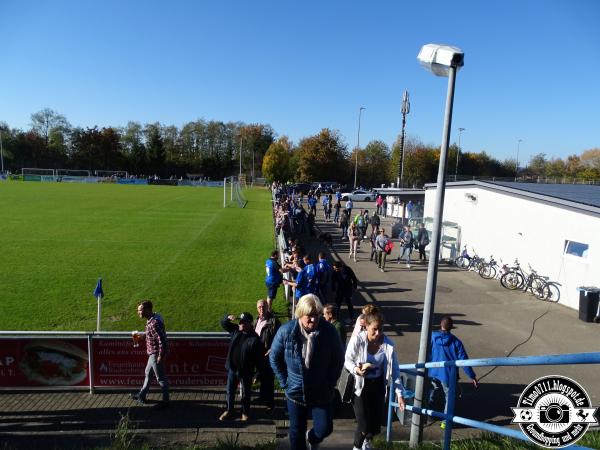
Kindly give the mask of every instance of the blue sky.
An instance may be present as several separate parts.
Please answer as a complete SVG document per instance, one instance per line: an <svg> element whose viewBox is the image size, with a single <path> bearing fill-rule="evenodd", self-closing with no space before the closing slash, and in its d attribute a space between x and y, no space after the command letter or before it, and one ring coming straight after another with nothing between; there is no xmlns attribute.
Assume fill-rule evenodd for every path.
<svg viewBox="0 0 600 450"><path fill-rule="evenodd" d="M326 127L339 130L350 148L356 145L359 106L365 106L361 127L361 145L378 138L392 145L401 128L400 104L403 90L409 90L412 108L407 120L407 133L429 144L440 144L447 79L433 76L420 67L415 57L422 45L434 42L459 46L465 53L465 66L457 76L452 142L458 141L458 127L464 127L461 143L464 151L485 151L500 159L516 156L517 140L522 139L520 161L542 151L551 157L563 157L600 145L600 2L595 0L497 1L254 1L4 1L0 3L0 120L19 128L29 128L30 114L47 106L63 114L74 126L123 126L130 120L180 125L196 119L269 123L279 135L287 135L295 142Z"/></svg>

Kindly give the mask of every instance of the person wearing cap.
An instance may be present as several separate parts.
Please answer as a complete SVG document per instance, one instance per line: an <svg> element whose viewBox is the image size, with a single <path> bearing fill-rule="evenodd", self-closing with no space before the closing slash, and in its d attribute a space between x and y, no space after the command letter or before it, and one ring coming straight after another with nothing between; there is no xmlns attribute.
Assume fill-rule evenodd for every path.
<svg viewBox="0 0 600 450"><path fill-rule="evenodd" d="M469 358L461 340L450 332L454 328L452 317L446 316L441 319L440 325L441 330L432 333L431 344L431 362L464 360ZM432 368L428 370L431 387L429 395L430 406L438 398L442 396L445 403L444 412L447 413L448 397L450 378L450 367L442 367L438 368ZM472 381L473 386L477 388L479 383L475 373L471 367L462 367L467 375ZM443 421L440 426L445 429L445 421Z"/></svg>
<svg viewBox="0 0 600 450"><path fill-rule="evenodd" d="M315 450L324 439L333 432L333 403L336 384L344 364L344 353L339 335L334 326L322 318L323 307L318 297L312 293L301 297L295 310L295 319L288 322L280 328L274 339L269 357L271 366L286 396L289 416L289 438L291 450L307 450ZM308 431L307 420L312 416L313 426Z"/></svg>
<svg viewBox="0 0 600 450"><path fill-rule="evenodd" d="M226 367L228 374L226 396L227 409L219 418L220 422L232 417L237 384L241 382L241 420L246 422L249 418L249 413L251 397L251 389L252 381L255 371L260 365L265 352L264 347L253 328L253 318L250 313L244 312L238 317L229 314L221 320L221 326L232 335L226 360ZM233 322L237 320L237 325Z"/></svg>

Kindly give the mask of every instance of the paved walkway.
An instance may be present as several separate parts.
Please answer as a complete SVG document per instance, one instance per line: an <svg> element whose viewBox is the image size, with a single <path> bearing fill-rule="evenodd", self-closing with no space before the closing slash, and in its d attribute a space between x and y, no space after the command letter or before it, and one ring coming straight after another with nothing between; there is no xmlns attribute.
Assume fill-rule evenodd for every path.
<svg viewBox="0 0 600 450"><path fill-rule="evenodd" d="M211 443L218 439L243 443L263 442L281 437L281 447L286 448L286 417L283 401L280 396L273 416L269 416L263 408L256 408L253 421L246 423L235 420L222 424L216 420L224 406L224 390L205 389L173 392L172 407L166 411L156 411L150 406L138 406L123 393L100 393L92 396L87 393L18 393L0 392L0 442L16 448L81 448L108 444L122 415L129 415L132 428L156 445L171 443ZM485 281L477 275L441 266L438 280L435 322L447 313L455 317L456 334L462 339L471 357L489 357L598 351L600 340L600 325L578 321L576 311L558 305L545 303L525 294L507 291L496 281ZM380 273L369 259L370 250L368 242L363 243L356 263L347 259L348 243L339 239L340 231L334 224L318 221L319 228L334 235L332 259L341 259L353 267L361 283L354 301L359 308L368 301L381 305L388 322L384 331L395 340L400 362L416 362L427 266L418 264L409 270L390 261L387 273ZM476 370L482 383L476 391L463 379L463 395L456 414L505 426L510 423L510 407L515 406L522 389L537 377L554 373L570 376L581 383L591 397L594 405L600 405L600 385L597 381L597 368L590 366L543 366L515 368L489 368ZM323 449L350 449L354 422L351 409L347 406L337 416L334 434L322 445ZM441 429L434 423L425 428L425 439L436 440L441 438ZM393 437L397 440L408 440L408 428L395 423ZM313 240L308 247L312 251L320 250L318 241ZM458 429L457 436L471 434L472 430ZM385 227L389 230L391 221L387 219ZM390 259L394 259L398 251L397 247Z"/></svg>

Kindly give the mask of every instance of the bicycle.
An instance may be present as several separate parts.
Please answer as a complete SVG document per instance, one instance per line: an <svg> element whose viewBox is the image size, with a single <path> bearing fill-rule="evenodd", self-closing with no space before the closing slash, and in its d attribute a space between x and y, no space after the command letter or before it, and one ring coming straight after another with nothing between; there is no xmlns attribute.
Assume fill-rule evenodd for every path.
<svg viewBox="0 0 600 450"><path fill-rule="evenodd" d="M489 262L484 262L482 263L478 272L481 277L485 279L491 279L496 278L498 272L498 268L500 267L496 261L491 254Z"/></svg>
<svg viewBox="0 0 600 450"><path fill-rule="evenodd" d="M503 287L510 290L514 290L518 289L522 287L525 281L525 274L521 269L519 264L518 259L516 259L513 267L507 267L506 272L500 278L500 282Z"/></svg>

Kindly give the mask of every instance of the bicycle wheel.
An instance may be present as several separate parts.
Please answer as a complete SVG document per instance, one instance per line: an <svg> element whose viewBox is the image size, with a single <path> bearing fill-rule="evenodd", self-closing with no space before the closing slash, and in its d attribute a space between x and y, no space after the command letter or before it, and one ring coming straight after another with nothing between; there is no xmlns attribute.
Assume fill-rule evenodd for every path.
<svg viewBox="0 0 600 450"><path fill-rule="evenodd" d="M546 298L546 294L544 289L546 285L545 281L539 278L534 278L531 282L531 284L530 289L532 294L537 298L541 300L543 300Z"/></svg>
<svg viewBox="0 0 600 450"><path fill-rule="evenodd" d="M515 290L521 287L524 282L523 276L516 272L508 272L501 277L500 281L503 287L510 290Z"/></svg>
<svg viewBox="0 0 600 450"><path fill-rule="evenodd" d="M484 265L479 269L479 274L482 278L487 279L492 279L496 277L497 271L495 267L493 266L488 265Z"/></svg>
<svg viewBox="0 0 600 450"><path fill-rule="evenodd" d="M455 259L455 263L460 269L464 270L468 270L470 264L470 260L469 259L462 256L459 256L459 257Z"/></svg>
<svg viewBox="0 0 600 450"><path fill-rule="evenodd" d="M546 301L553 302L558 302L560 299L560 288L558 284L553 282L547 282L544 286L544 298Z"/></svg>

